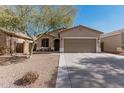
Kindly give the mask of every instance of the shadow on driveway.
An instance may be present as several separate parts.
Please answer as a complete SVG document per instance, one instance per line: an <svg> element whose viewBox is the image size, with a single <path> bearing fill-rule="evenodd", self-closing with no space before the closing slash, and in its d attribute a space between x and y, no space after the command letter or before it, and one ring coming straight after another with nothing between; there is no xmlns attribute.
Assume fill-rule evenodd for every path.
<svg viewBox="0 0 124 93"><path fill-rule="evenodd" d="M87 58L82 58L78 61L80 62L73 63L76 65L70 66L69 65L66 67L61 67L61 69L66 70L64 69L68 69L68 71L69 79L71 83L71 87L76 87L80 88L82 87L91 88L98 87L96 88L103 87L101 88L110 87L124 87L124 58L117 58L113 56L111 57L106 57L90 58L91 57ZM61 76L61 80L65 81L65 80L64 76ZM83 68L81 67L82 65L83 67Z"/></svg>

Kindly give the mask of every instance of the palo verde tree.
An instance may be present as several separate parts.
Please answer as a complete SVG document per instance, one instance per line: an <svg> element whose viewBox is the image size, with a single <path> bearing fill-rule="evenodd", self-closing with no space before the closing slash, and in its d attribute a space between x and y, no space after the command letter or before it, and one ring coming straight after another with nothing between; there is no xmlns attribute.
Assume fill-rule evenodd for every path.
<svg viewBox="0 0 124 93"><path fill-rule="evenodd" d="M1 25L0 25L1 27L4 27L11 30L17 31L21 31L25 33L31 37L32 37L33 41L32 47L30 51L30 56L32 53L33 49L35 42L35 41L34 37L40 33L44 33L49 32L54 30L59 29L64 27L65 28L71 27L73 24L76 13L76 8L73 6L7 6L3 11L4 11L7 17L10 16L14 19L12 20L11 18L7 18L2 16L2 17L0 15L0 20L2 19L2 21L0 21L0 24L1 24L2 22L7 24L3 25L5 24ZM10 21L7 23L6 20ZM13 25L10 23L13 22ZM7 10L7 14L6 12Z"/></svg>
<svg viewBox="0 0 124 93"><path fill-rule="evenodd" d="M18 30L18 26L20 25L20 18L15 15L15 13L6 7L4 6L2 7L1 5L0 10L0 27L6 28L6 29L14 31Z"/></svg>
<svg viewBox="0 0 124 93"><path fill-rule="evenodd" d="M20 20L19 17L16 16L13 11L12 11L8 9L5 6L2 6L0 7L0 27L2 27L8 29L8 30L12 30L12 31L18 31L18 27L20 25ZM0 47L2 47L0 48L2 51L4 51L4 49L8 49L8 46L3 46L1 45ZM12 56L12 52L14 52L12 51L12 45L10 44L10 52ZM10 42L12 43L12 38L10 39ZM1 48L2 48L2 49Z"/></svg>

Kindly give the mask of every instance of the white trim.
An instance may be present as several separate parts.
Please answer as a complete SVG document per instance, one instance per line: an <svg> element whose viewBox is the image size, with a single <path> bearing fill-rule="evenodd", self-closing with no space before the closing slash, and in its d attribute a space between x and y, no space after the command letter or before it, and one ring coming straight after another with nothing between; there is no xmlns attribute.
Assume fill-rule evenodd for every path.
<svg viewBox="0 0 124 93"><path fill-rule="evenodd" d="M53 41L56 39L59 39L60 41L60 38L54 38Z"/></svg>
<svg viewBox="0 0 124 93"><path fill-rule="evenodd" d="M63 37L63 39L98 39L98 37Z"/></svg>
<svg viewBox="0 0 124 93"><path fill-rule="evenodd" d="M101 51L100 44L100 40L96 39L96 53L100 53Z"/></svg>
<svg viewBox="0 0 124 93"><path fill-rule="evenodd" d="M98 46L97 42L98 42L96 38L96 50L95 52L98 52L98 47L97 46Z"/></svg>

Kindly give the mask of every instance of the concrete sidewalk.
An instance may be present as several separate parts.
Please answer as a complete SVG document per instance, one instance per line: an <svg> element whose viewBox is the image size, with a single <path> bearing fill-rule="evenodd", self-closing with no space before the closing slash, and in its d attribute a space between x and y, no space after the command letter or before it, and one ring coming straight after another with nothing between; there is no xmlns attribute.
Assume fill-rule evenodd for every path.
<svg viewBox="0 0 124 93"><path fill-rule="evenodd" d="M60 54L59 65L58 72L56 84L56 88L71 88L71 83L69 77L67 66L67 65L65 61L64 54L62 53ZM63 81L64 81L64 82L63 83Z"/></svg>

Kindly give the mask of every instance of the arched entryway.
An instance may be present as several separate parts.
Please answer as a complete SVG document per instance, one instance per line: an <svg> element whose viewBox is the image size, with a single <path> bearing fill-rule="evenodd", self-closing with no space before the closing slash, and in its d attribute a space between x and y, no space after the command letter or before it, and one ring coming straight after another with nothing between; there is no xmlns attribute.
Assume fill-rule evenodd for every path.
<svg viewBox="0 0 124 93"><path fill-rule="evenodd" d="M59 39L55 39L54 42L54 49L55 51L59 51L60 44L60 40Z"/></svg>

